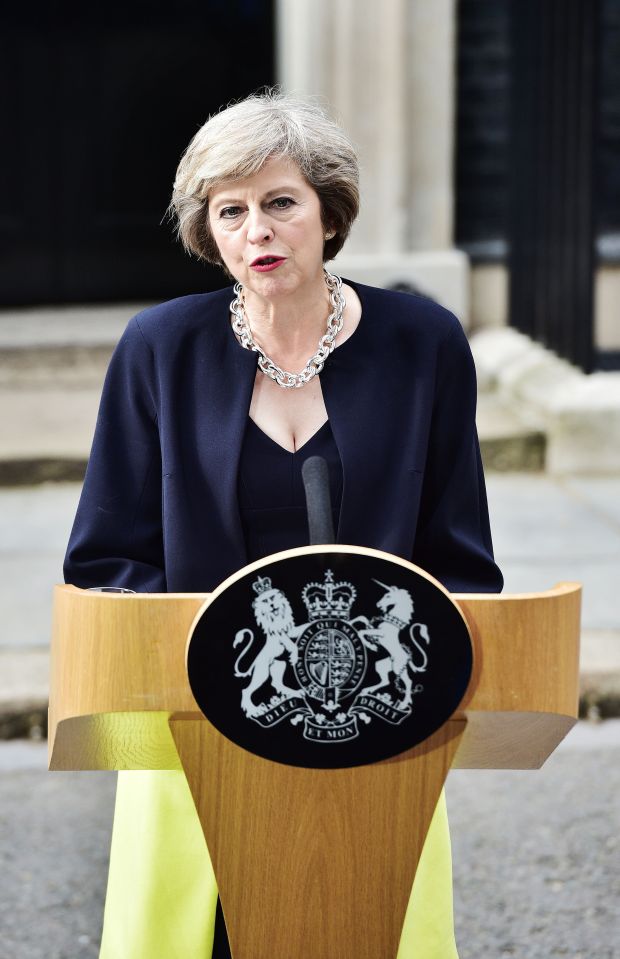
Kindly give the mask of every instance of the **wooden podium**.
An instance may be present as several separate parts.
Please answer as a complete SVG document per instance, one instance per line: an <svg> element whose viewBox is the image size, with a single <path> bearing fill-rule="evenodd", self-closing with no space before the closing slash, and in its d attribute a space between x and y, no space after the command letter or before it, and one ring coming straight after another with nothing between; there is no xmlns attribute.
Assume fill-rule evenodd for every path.
<svg viewBox="0 0 620 959"><path fill-rule="evenodd" d="M61 586L55 590L49 732L49 769L181 769L186 772L207 841L220 892L234 959L389 959L396 956L409 895L430 820L449 768L539 768L575 723L578 709L580 585L567 582L545 592L517 595L452 595L469 625L474 652L474 673L460 709L425 742L391 759L346 769L305 769L258 758L224 737L199 711L188 684L184 655L188 634L207 594L109 594Z"/></svg>

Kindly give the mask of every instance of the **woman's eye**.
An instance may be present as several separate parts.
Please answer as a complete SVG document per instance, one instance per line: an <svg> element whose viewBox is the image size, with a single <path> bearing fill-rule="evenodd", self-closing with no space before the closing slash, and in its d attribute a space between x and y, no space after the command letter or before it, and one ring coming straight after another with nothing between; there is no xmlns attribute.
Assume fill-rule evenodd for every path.
<svg viewBox="0 0 620 959"><path fill-rule="evenodd" d="M239 215L240 211L240 207L234 206L230 206L221 209L219 216L225 219L231 219Z"/></svg>
<svg viewBox="0 0 620 959"><path fill-rule="evenodd" d="M286 209L293 205L294 201L289 197L277 197L272 201L271 205L277 209L281 210Z"/></svg>

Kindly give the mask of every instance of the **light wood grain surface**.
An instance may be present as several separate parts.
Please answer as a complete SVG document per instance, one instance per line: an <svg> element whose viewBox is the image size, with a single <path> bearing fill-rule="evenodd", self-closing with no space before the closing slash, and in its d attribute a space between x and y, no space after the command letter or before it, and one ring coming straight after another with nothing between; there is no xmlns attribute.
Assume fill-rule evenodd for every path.
<svg viewBox="0 0 620 959"><path fill-rule="evenodd" d="M223 737L208 721L172 720L172 730L203 825L218 884L234 959L302 959L373 959L396 956L413 880L431 818L464 726L464 721L450 721L422 745L392 759L352 769L310 770L281 765L255 757Z"/></svg>
<svg viewBox="0 0 620 959"><path fill-rule="evenodd" d="M50 701L50 768L180 768L167 720L178 712L200 714L187 681L184 661L188 633L208 594L100 594L62 585L55 590L52 645L52 667ZM570 582L541 593L513 595L473 594L452 596L468 622L474 649L474 676L457 716L469 720L454 762L455 767L538 768L572 726L577 718L581 587Z"/></svg>
<svg viewBox="0 0 620 959"><path fill-rule="evenodd" d="M391 959L396 956L410 890L436 802L450 766L530 768L540 766L577 719L580 586L563 583L547 592L517 596L477 595L453 596L473 638L474 672L459 710L441 729L419 746L383 762L347 769L321 770L292 767L258 758L225 738L200 713L189 688L185 665L187 639L209 597L197 594L135 595L102 594L58 586L54 603L49 745L51 769L183 768L188 778L214 866L235 959ZM384 558L385 554L358 550Z"/></svg>

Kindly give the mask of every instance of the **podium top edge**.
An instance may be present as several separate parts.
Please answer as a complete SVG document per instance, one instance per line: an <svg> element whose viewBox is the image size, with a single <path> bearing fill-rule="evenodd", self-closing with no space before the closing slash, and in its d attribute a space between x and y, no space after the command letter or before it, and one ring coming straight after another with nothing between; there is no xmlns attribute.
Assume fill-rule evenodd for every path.
<svg viewBox="0 0 620 959"><path fill-rule="evenodd" d="M511 600L525 601L542 598L551 598L555 596L581 593L583 586L578 582L561 582L545 590L516 593L467 593L455 592L449 594L455 602L473 600L480 602L493 602ZM54 591L66 593L104 600L151 600L192 599L204 601L212 595L208 592L178 592L156 593L139 592L133 593L115 593L97 592L93 590L83 589L70 584L55 584Z"/></svg>
<svg viewBox="0 0 620 959"><path fill-rule="evenodd" d="M583 584L576 581L563 581L545 590L515 593L456 593L449 594L455 602L471 600L482 601L498 601L511 600L526 601L581 593L583 589Z"/></svg>

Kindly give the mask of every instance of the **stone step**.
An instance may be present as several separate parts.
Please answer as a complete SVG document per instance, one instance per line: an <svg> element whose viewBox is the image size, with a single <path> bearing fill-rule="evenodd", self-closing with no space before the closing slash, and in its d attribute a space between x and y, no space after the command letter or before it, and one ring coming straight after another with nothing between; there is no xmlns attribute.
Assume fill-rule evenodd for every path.
<svg viewBox="0 0 620 959"><path fill-rule="evenodd" d="M56 481L79 481L83 476L94 429L101 387L103 370L96 386L87 386L83 383L53 387L49 384L16 389L0 385L0 486L28 485ZM545 436L542 431L526 424L504 403L495 397L481 393L479 401L478 423L483 460L486 471L535 471L544 469Z"/></svg>
<svg viewBox="0 0 620 959"><path fill-rule="evenodd" d="M104 375L113 349L129 319L141 307L134 305L106 305L101 306L24 309L13 309L0 312L0 486L30 485L53 481L73 481L82 479L89 452Z"/></svg>
<svg viewBox="0 0 620 959"><path fill-rule="evenodd" d="M544 430L520 417L513 407L495 393L481 392L478 397L477 422L483 462L485 471L504 472L529 472L545 470L546 437Z"/></svg>
<svg viewBox="0 0 620 959"><path fill-rule="evenodd" d="M552 475L616 475L620 473L620 372L598 372L587 374L510 327L478 331L470 339L478 376L479 389L500 397L516 412L535 418L545 436L545 470Z"/></svg>
<svg viewBox="0 0 620 959"><path fill-rule="evenodd" d="M99 341L88 343L76 335L75 343L46 341L37 345L24 336L22 341L10 343L0 324L0 486L27 485L53 481L76 481L82 479L89 452L104 375L120 326L118 322L99 330ZM493 393L481 392L479 397L478 424L485 469L495 471L533 471L545 469L545 433L526 421L506 402Z"/></svg>
<svg viewBox="0 0 620 959"><path fill-rule="evenodd" d="M78 478L82 473L90 444L102 379L114 345L138 304L93 307L0 311L0 485ZM511 328L499 328L476 332L470 339L478 373L480 393L478 423L484 462L488 471L546 471L555 475L614 474L620 472L620 373L598 373L587 376Z"/></svg>
<svg viewBox="0 0 620 959"><path fill-rule="evenodd" d="M53 481L80 480L83 476L94 429L101 387L99 382L96 387L62 388L49 385L19 389L0 387L0 486L21 486Z"/></svg>

